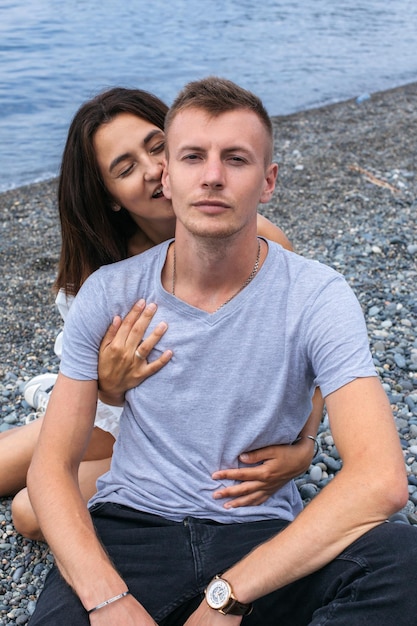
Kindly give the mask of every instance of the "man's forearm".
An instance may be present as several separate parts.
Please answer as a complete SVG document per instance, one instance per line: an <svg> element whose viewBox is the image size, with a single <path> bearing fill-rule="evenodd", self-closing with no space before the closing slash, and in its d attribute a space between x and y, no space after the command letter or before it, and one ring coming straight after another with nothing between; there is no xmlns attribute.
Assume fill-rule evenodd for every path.
<svg viewBox="0 0 417 626"><path fill-rule="evenodd" d="M89 513L78 486L78 467L87 447L92 430L96 408L97 388L95 381L78 381L70 379L60 374L50 399L39 439L28 474L27 483L30 498L44 536L50 546L62 575L78 595L85 608L89 609L126 590L125 583L114 569L98 539Z"/></svg>
<svg viewBox="0 0 417 626"><path fill-rule="evenodd" d="M98 539L89 513L76 484L71 476L61 468L48 466L48 472L42 472L42 479L35 460L30 470L28 481L31 499L45 538L54 554L57 565L64 578L77 594L85 608L89 609L103 601L120 593L126 589L126 585L114 568ZM58 484L59 490L55 489Z"/></svg>
<svg viewBox="0 0 417 626"><path fill-rule="evenodd" d="M398 508L394 503L387 505L381 498L370 495L369 485L358 475L354 485L349 476L345 476L342 471L314 499L284 531L256 549L229 570L224 573L224 577L231 583L236 597L242 602L250 602L307 575L319 569L331 561L353 542L368 531L382 522Z"/></svg>

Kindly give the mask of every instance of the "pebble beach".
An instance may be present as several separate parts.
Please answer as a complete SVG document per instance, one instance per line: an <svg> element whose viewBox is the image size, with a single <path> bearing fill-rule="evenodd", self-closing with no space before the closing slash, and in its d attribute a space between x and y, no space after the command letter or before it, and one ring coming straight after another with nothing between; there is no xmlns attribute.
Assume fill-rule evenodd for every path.
<svg viewBox="0 0 417 626"><path fill-rule="evenodd" d="M403 451L409 484L409 500L405 508L391 519L396 522L417 525L417 155L414 130L417 126L417 82L398 88L287 116L273 118L276 137L275 158L280 167L279 182L273 201L261 207L261 212L284 230L298 253L330 265L343 274L359 299L366 319L374 362L391 405ZM22 425L32 409L25 402L22 393L23 383L37 374L58 371L59 363L53 351L54 340L61 327L61 320L55 308L52 289L60 248L60 237L56 200L57 180L52 180L0 193L0 245L2 264L0 279L0 432ZM27 624L53 558L46 544L27 540L15 532L11 519L10 498L0 498L0 625ZM319 433L320 448L308 471L296 481L306 505L342 466L325 414Z"/></svg>

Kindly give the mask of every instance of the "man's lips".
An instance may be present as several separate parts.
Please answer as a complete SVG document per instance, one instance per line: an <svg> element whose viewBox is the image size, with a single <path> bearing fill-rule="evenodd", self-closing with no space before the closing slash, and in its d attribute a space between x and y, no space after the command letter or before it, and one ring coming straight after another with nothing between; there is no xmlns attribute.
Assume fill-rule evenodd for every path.
<svg viewBox="0 0 417 626"><path fill-rule="evenodd" d="M219 208L223 208L227 209L230 208L230 205L220 200L201 200L191 203L196 207L206 207Z"/></svg>

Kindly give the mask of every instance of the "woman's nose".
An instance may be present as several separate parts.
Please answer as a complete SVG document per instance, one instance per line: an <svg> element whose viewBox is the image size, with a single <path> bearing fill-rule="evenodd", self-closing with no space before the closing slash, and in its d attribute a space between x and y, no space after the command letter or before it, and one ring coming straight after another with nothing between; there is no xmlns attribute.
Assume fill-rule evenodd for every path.
<svg viewBox="0 0 417 626"><path fill-rule="evenodd" d="M156 157L150 157L146 167L145 175L145 180L161 180L162 173L165 163L165 159L161 154Z"/></svg>

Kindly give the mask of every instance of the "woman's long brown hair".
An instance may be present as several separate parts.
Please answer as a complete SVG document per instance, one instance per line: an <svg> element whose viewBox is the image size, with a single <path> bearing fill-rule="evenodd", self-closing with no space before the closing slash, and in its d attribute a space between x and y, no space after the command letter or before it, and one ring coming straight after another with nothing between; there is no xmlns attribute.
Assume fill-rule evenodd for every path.
<svg viewBox="0 0 417 626"><path fill-rule="evenodd" d="M69 295L75 295L88 276L102 265L118 261L127 257L128 241L138 228L125 209L116 212L112 209L113 201L106 189L101 177L93 145L94 135L101 125L109 122L120 113L131 113L163 129L165 116L168 108L161 100L146 91L122 88L113 88L98 95L80 107L70 126L61 164L58 193L58 203L61 228L62 244L57 276L54 286L55 290L63 289Z"/></svg>

